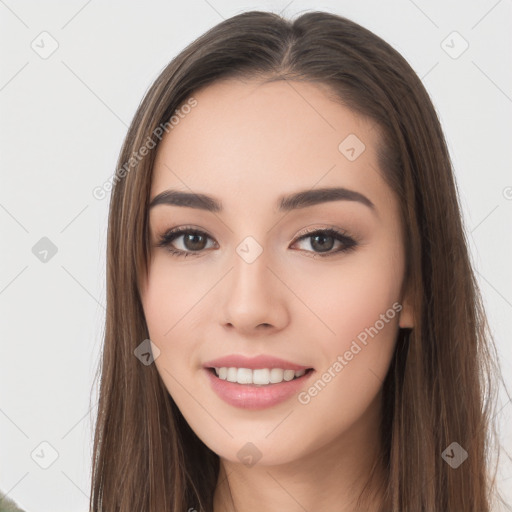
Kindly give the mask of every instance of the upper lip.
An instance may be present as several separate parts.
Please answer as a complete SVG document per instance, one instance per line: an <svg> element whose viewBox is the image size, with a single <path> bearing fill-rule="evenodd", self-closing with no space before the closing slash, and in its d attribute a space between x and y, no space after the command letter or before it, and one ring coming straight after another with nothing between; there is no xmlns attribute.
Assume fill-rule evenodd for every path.
<svg viewBox="0 0 512 512"><path fill-rule="evenodd" d="M300 365L278 358L266 355L261 355L254 357L248 357L241 355L233 354L205 362L203 366L206 368L213 368L230 367L254 369L273 368L288 369L296 371L304 369L305 370L312 368L307 366Z"/></svg>

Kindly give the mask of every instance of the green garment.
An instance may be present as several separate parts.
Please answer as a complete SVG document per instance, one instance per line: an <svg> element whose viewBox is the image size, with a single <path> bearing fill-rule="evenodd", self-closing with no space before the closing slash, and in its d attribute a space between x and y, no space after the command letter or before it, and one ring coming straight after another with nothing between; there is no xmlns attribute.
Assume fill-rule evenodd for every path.
<svg viewBox="0 0 512 512"><path fill-rule="evenodd" d="M0 512L25 512L17 506L14 501L7 497L2 493L0 491Z"/></svg>

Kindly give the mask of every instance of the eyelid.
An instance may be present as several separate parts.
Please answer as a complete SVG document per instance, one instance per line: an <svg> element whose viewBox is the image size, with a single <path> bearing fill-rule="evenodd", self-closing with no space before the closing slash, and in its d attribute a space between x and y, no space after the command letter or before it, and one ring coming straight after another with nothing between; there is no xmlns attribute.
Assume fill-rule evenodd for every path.
<svg viewBox="0 0 512 512"><path fill-rule="evenodd" d="M298 240L299 238L319 232L326 232L333 231L339 234L348 238L352 238L350 234L346 231L340 228L336 227L332 225L325 225L319 226L315 225L314 227L309 227L305 228L299 232L296 236L295 240Z"/></svg>

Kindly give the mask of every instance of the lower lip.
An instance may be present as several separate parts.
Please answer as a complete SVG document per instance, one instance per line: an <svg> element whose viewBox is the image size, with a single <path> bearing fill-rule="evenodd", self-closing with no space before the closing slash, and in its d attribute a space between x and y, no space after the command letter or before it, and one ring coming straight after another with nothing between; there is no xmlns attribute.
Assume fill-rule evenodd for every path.
<svg viewBox="0 0 512 512"><path fill-rule="evenodd" d="M256 410L271 407L285 401L300 391L304 386L314 372L314 370L308 370L304 375L299 378L275 384L263 385L239 384L220 379L214 372L209 369L204 369L208 376L212 388L222 400L231 405L239 408Z"/></svg>

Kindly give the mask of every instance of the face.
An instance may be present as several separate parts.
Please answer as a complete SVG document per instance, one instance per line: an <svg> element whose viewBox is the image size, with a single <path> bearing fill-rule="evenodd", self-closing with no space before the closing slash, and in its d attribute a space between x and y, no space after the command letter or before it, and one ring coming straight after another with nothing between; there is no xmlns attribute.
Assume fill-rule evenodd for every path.
<svg viewBox="0 0 512 512"><path fill-rule="evenodd" d="M379 394L392 357L398 326L409 327L413 319L401 294L405 263L398 203L378 168L376 149L380 135L376 126L335 101L322 85L281 81L270 83L231 80L212 84L194 94L197 103L162 140L157 150L150 200L169 190L212 197L197 204L160 199L150 209L151 258L148 277L141 286L141 297L151 340L161 351L154 361L164 384L193 430L212 450L228 461L240 462L245 454L260 457L258 464L269 465L291 462L346 439L366 422L376 423ZM228 378L287 378L294 364L309 370L292 381L254 385L227 382L203 366L209 361L226 356L279 358L287 363L261 359L253 366L262 372L227 370ZM330 193L318 194L319 189L345 189ZM300 192L306 192L292 201L286 199ZM225 367L245 367L235 361Z"/></svg>

